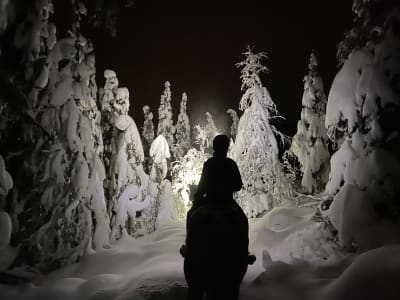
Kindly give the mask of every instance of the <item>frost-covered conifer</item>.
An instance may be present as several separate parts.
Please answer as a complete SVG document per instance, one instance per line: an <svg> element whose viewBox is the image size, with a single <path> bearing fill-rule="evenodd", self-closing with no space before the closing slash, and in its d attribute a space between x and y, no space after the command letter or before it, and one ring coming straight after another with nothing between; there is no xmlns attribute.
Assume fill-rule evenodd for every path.
<svg viewBox="0 0 400 300"><path fill-rule="evenodd" d="M348 55L343 56L343 51L339 52L343 65L334 80L328 98L326 125L329 137L339 144L338 150L331 158L331 171L325 192L333 198L328 214L331 221L338 231L341 243L347 247L357 247L361 249L376 247L389 242L399 241L400 183L400 144L398 120L400 115L400 60L399 55L400 39L399 35L400 9L398 2L373 1L354 0L354 11L358 17L356 25L349 33L342 45L347 45Z"/></svg>
<svg viewBox="0 0 400 300"><path fill-rule="evenodd" d="M243 182L243 188L238 194L238 201L246 213L250 217L254 217L267 210L269 210L287 200L290 195L290 185L284 174L278 158L278 143L275 135L280 133L270 124L270 120L277 115L276 107L270 96L269 91L262 85L259 74L268 70L261 64L261 60L267 56L263 53L254 53L249 49L244 54L244 60L238 64L241 69L242 88L245 92L240 102L240 110L244 111L239 123L234 152L236 161L240 170Z"/></svg>
<svg viewBox="0 0 400 300"><path fill-rule="evenodd" d="M204 153L205 151L206 145L208 144L207 137L205 130L200 124L196 124L194 127L193 139L195 145L198 145L199 150Z"/></svg>
<svg viewBox="0 0 400 300"><path fill-rule="evenodd" d="M148 189L150 204L148 208L143 211L144 218L146 219L146 225L147 232L152 232L157 228L171 221L177 220L177 213L176 206L173 199L172 194L171 182L165 179L167 175L168 169L167 161L170 157L170 153L168 143L164 136L159 135L153 142L150 148L150 153L153 163L150 175L150 181Z"/></svg>
<svg viewBox="0 0 400 300"><path fill-rule="evenodd" d="M129 92L127 88L118 88L116 98L113 107L115 126L119 131L117 142L116 151L111 159L111 196L109 206L113 216L111 220L112 234L112 239L116 240L126 233L135 236L143 234L143 220L137 217L137 213L150 205L148 194L149 177L143 170L144 153L140 135L134 120L128 115L129 107Z"/></svg>
<svg viewBox="0 0 400 300"><path fill-rule="evenodd" d="M12 140L18 140L19 149L12 149L20 153L14 166L13 170L15 181L12 200L9 204L11 217L14 223L14 231L19 233L18 241L28 238L32 232L33 228L25 218L19 218L25 209L35 211L39 209L38 198L43 193L43 188L37 188L37 183L32 183L32 178L37 177L42 165L44 158L41 147L58 130L60 123L54 122L54 128L44 130L40 129L41 124L36 120L47 114L47 109L43 107L49 100L52 88L51 81L53 67L49 56L54 46L55 40L55 25L50 21L53 10L52 1L33 1L32 8L27 14L25 19L19 19L21 22L15 26L15 31L11 30L14 36L13 45L21 55L21 62L24 67L23 74L18 69L13 76L14 89L18 89L8 101L12 101L14 107L18 107L18 111L30 116L31 120L35 119L36 127L19 114L14 116L7 103L0 103L1 123L0 127L7 126L7 131L3 127L2 137ZM34 223L40 219L40 215L34 215L29 219ZM14 136L9 135L11 131ZM24 228L22 233L20 228Z"/></svg>
<svg viewBox="0 0 400 300"><path fill-rule="evenodd" d="M191 144L191 132L190 127L189 118L187 114L187 97L186 93L182 93L182 99L180 105L180 114L179 112L177 123L175 127L176 131L175 135L176 143L174 147L174 154L176 159L182 158L187 152L190 148Z"/></svg>
<svg viewBox="0 0 400 300"><path fill-rule="evenodd" d="M101 106L101 126L103 134L103 140L104 148L103 159L106 172L106 178L104 182L104 187L106 199L109 200L113 197L113 189L111 185L111 157L115 154L117 145L118 131L115 125L116 108L113 106L116 102L119 81L115 72L108 69L104 71L105 83L104 88L99 89L99 95ZM110 216L112 215L111 210L111 205L112 201L107 201L108 212Z"/></svg>
<svg viewBox="0 0 400 300"><path fill-rule="evenodd" d="M143 105L144 121L142 131L142 139L145 157L144 163L143 163L145 171L148 173L150 173L152 162L149 152L150 151L150 147L154 139L155 132L154 131L153 114L150 109L149 105L145 105L144 107Z"/></svg>
<svg viewBox="0 0 400 300"><path fill-rule="evenodd" d="M232 122L230 129L230 138L234 141L236 138L238 127L239 122L239 118L236 111L233 109L229 109L228 108L227 113L231 118Z"/></svg>
<svg viewBox="0 0 400 300"><path fill-rule="evenodd" d="M106 210L103 187L103 181L105 177L104 167L101 158L103 147L100 126L100 114L96 104L96 86L93 80L95 75L93 48L91 43L80 34L80 20L86 11L82 3L76 2L74 8L74 23L70 36L57 42L45 58L48 70L41 86L44 90L38 103L40 110L38 118L42 127L52 135L51 140L46 136L37 139L35 151L39 153L38 157L40 169L34 174L33 180L40 195L39 199L34 198L36 194L23 198L21 205L39 213L35 213L28 223L23 224L27 231L33 232L28 241L28 248L35 253L35 261L39 267L46 269L76 261L85 252L92 248L99 249L108 243L109 233L109 222ZM48 1L41 1L42 5Z"/></svg>
<svg viewBox="0 0 400 300"><path fill-rule="evenodd" d="M150 109L149 105L145 105L144 107L143 105L144 120L142 132L143 142L145 150L145 154L149 156L149 153L150 147L154 139L154 131L153 114Z"/></svg>
<svg viewBox="0 0 400 300"><path fill-rule="evenodd" d="M298 122L297 127L297 133L293 138L291 148L288 150L293 153L297 158L301 166L302 176L301 184L305 191L309 193L321 191L324 187L328 178L330 168L329 160L330 156L328 148L328 138L325 127L325 113L327 100L324 91L322 78L319 75L317 70L318 62L314 53L312 53L310 58L309 67L309 72L304 79L304 91L302 101L302 107L301 118Z"/></svg>
<svg viewBox="0 0 400 300"><path fill-rule="evenodd" d="M163 93L161 96L160 105L158 111L158 121L157 136L163 135L167 141L170 148L174 145L174 129L172 117L173 116L171 102L172 98L171 97L170 82L166 81L164 85L165 88Z"/></svg>
<svg viewBox="0 0 400 300"><path fill-rule="evenodd" d="M205 150L206 152L211 154L213 151L213 140L216 135L218 135L218 130L215 124L212 116L211 113L207 112L205 113L206 117L206 124L204 127L204 132L206 137L205 144Z"/></svg>

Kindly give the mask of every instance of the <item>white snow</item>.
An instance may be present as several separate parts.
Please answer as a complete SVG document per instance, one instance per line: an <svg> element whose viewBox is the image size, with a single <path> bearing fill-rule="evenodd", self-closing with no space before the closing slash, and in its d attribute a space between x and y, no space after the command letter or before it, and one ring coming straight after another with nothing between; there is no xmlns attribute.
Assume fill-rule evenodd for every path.
<svg viewBox="0 0 400 300"><path fill-rule="evenodd" d="M164 180L160 188L160 205L155 225L156 229L161 228L166 225L178 220L177 210L176 205L174 201L172 196L173 194L170 180Z"/></svg>
<svg viewBox="0 0 400 300"><path fill-rule="evenodd" d="M398 291L398 287L395 283L400 279L400 246L396 245L388 246L374 250L353 258L344 256L334 242L330 241L323 226L310 220L313 210L296 208L276 208L260 219L254 220L250 223L250 251L258 256L256 263L249 268L242 286L241 299L251 300L262 299L302 299L306 300L323 299L337 300L350 299L398 299L389 296ZM104 249L92 254L86 254L80 262L54 272L29 284L14 286L0 285L1 299L61 299L165 299L183 300L186 296L186 286L183 274L183 260L179 253L180 246L184 243L185 231L183 223L166 223L154 233L138 239L133 239L126 235L108 249Z"/></svg>

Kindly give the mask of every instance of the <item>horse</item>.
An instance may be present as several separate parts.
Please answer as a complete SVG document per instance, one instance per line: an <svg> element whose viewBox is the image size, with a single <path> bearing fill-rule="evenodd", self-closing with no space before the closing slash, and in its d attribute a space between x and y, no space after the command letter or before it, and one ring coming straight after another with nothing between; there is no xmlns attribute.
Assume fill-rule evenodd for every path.
<svg viewBox="0 0 400 300"><path fill-rule="evenodd" d="M202 300L205 294L207 300L237 300L239 293L240 285L250 263L249 261L248 248L249 241L248 236L248 220L242 210L236 202L232 200L229 204L225 203L209 203L196 208L192 208L188 213L187 220L187 232L184 256L184 273L188 286L188 300Z"/></svg>

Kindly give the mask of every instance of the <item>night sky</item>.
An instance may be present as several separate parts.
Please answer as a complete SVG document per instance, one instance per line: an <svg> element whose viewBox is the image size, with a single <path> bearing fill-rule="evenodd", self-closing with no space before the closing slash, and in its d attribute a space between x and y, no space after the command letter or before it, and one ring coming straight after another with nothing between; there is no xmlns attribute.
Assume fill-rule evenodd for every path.
<svg viewBox="0 0 400 300"><path fill-rule="evenodd" d="M120 81L120 86L128 87L131 94L131 113L140 129L143 121L142 106L148 103L156 116L161 94L166 80L171 81L175 121L179 112L179 104L182 92L186 90L189 100L189 114L192 126L199 122L205 122L204 112L211 111L217 122L217 126L223 129L229 119L224 112L229 108L237 110L241 95L240 71L235 67L247 45L253 45L256 52L265 51L269 58L264 62L271 72L262 78L280 112L287 119L277 124L280 131L292 136L296 130L296 123L300 116L303 87L303 78L306 73L310 53L313 48L320 62L320 73L322 74L327 93L337 69L336 48L346 31L351 28L353 16L351 10L352 1L315 0L299 1L241 1L237 3L226 1L184 1L136 0L135 5L124 10L119 17L117 38L113 38L101 31L96 32L90 37L94 40L97 62L97 76L100 88L104 83L103 72L106 67L116 71Z"/></svg>

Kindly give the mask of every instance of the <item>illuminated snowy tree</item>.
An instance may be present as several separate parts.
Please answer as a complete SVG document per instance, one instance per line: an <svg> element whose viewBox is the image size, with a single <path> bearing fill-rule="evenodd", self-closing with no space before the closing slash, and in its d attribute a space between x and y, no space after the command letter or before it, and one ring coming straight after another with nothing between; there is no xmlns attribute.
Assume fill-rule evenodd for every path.
<svg viewBox="0 0 400 300"><path fill-rule="evenodd" d="M43 222L38 215L34 215L28 220L22 216L25 210L37 211L41 209L39 201L44 189L40 182L32 182L32 178L38 177L46 157L41 149L60 128L60 123L55 120L53 128L48 127L44 130L41 123L37 121L48 114L51 109L47 109L46 105L49 101L55 83L54 74L58 75L58 71L54 67L50 55L55 45L55 25L49 21L53 12L52 1L34 1L34 8L28 12L25 19L19 19L20 23L14 25L15 31L11 30L14 36L12 51L19 53L23 69L15 69L15 74L9 75L15 79L11 82L15 86L9 86L13 91L8 103L2 103L4 91L0 101L1 126L6 126L1 134L2 148L9 150L7 145L9 140L18 140L19 149L11 149L20 153L13 168L15 177L13 196L9 198L9 212L14 224L13 232L18 232L18 242L28 239L36 229L31 225ZM7 60L8 52L1 53L3 60ZM12 107L17 107L18 114L13 113ZM28 114L34 122L28 122ZM26 20L30 20L30 26L26 25ZM56 114L56 108L49 113ZM3 85L5 78L1 78Z"/></svg>
<svg viewBox="0 0 400 300"><path fill-rule="evenodd" d="M136 125L133 119L128 114L130 102L129 99L129 92L127 88L118 88L117 93L116 102L114 103L115 125L119 132L116 151L111 159L112 163L111 168L111 182L112 190L111 194L110 205L113 216L111 220L112 234L112 239L117 239L126 234L134 236L143 234L143 220L137 217L137 212L141 211L150 205L147 191L149 182L149 178L143 169L144 153L140 135Z"/></svg>
<svg viewBox="0 0 400 300"><path fill-rule="evenodd" d="M113 105L116 101L118 86L119 82L115 72L108 69L104 71L105 83L104 88L99 90L99 95L101 106L101 126L103 133L103 138L104 150L103 157L106 173L106 178L104 184L105 193L106 199L110 199L112 197L111 176L111 156L116 152L117 138L118 132L115 126L115 109ZM111 201L107 201L109 214L111 217L111 209L110 205Z"/></svg>
<svg viewBox="0 0 400 300"><path fill-rule="evenodd" d="M174 147L174 154L177 160L183 157L191 147L191 134L190 127L189 118L187 114L187 97L186 93L182 93L182 99L180 105L180 114L179 112L177 123L175 127L176 128L175 137L176 143Z"/></svg>
<svg viewBox="0 0 400 300"><path fill-rule="evenodd" d="M41 169L34 178L39 190L42 189L40 201L40 219L31 219L31 229L35 231L29 239L29 248L36 253L35 259L40 267L47 268L74 262L86 251L92 248L99 249L108 244L109 232L109 222L106 210L103 187L103 181L105 177L104 167L100 158L103 150L100 122L100 115L94 96L97 92L93 79L95 75L93 51L92 44L80 34L80 19L86 12L82 3L77 2L74 8L74 22L70 36L56 43L46 59L49 67L49 75L45 96L40 102L42 113L39 117L42 127L55 136L47 142L39 138L37 148L42 154ZM26 207L30 199L24 199Z"/></svg>
<svg viewBox="0 0 400 300"><path fill-rule="evenodd" d="M214 153L213 152L213 140L216 135L218 135L218 130L215 124L212 116L211 113L207 112L205 113L206 117L206 123L204 127L204 133L206 138L205 141L205 151L210 154Z"/></svg>
<svg viewBox="0 0 400 300"><path fill-rule="evenodd" d="M297 133L293 138L291 148L288 150L295 155L301 165L302 177L301 184L307 193L320 192L324 187L328 178L330 167L329 163L330 155L328 148L328 138L325 127L325 113L327 100L324 91L322 78L319 75L317 70L318 62L314 53L312 53L310 58L309 67L309 72L304 79L304 91L302 101L302 107L301 118L297 125Z"/></svg>
<svg viewBox="0 0 400 300"><path fill-rule="evenodd" d="M150 149L150 153L153 163L150 175L150 182L148 187L149 197L148 196L150 202L149 207L144 210L142 214L146 222L145 224L147 232L152 232L156 229L165 224L172 221L177 220L177 215L176 206L173 199L171 183L169 180L165 179L167 175L168 169L167 161L170 157L170 153L168 143L164 136L159 135L153 142Z"/></svg>
<svg viewBox="0 0 400 300"><path fill-rule="evenodd" d="M194 193L196 189L201 176L204 162L209 158L203 151L192 148L182 158L175 163L172 171L173 177L172 188L179 219L182 220L186 219L187 211L191 208Z"/></svg>
<svg viewBox="0 0 400 300"><path fill-rule="evenodd" d="M153 114L148 105L144 105L146 106L143 106L144 120L142 132L143 142L145 150L146 155L150 155L149 154L150 147L154 139L154 133Z"/></svg>
<svg viewBox="0 0 400 300"><path fill-rule="evenodd" d="M167 141L170 148L174 145L174 129L172 117L173 115L172 113L170 84L167 80L164 85L165 87L163 94L161 96L160 105L158 111L158 121L157 136L163 135Z"/></svg>
<svg viewBox="0 0 400 300"><path fill-rule="evenodd" d="M240 110L245 111L239 121L238 131L234 148L235 158L242 176L243 182L243 188L238 194L237 200L245 212L250 217L254 217L265 211L282 204L286 200L290 198L291 192L290 183L285 176L281 165L278 158L279 149L277 140L275 135L280 133L270 124L270 120L277 115L276 107L270 96L268 90L262 85L259 74L267 71L267 68L261 64L261 60L267 56L263 53L254 53L249 49L244 54L244 60L236 65L241 69L242 88L245 92L240 101Z"/></svg>
<svg viewBox="0 0 400 300"><path fill-rule="evenodd" d="M150 171L152 162L151 159L150 154L149 156L150 147L154 139L154 131L153 114L150 110L149 106L145 105L144 107L143 105L144 121L142 131L142 138L144 151L145 155L145 159L144 164L145 170L148 174Z"/></svg>
<svg viewBox="0 0 400 300"><path fill-rule="evenodd" d="M326 190L333 200L328 212L329 218L338 231L340 240L343 245L350 248L367 249L400 240L398 227L400 206L399 198L400 192L400 146L398 119L400 115L400 61L398 53L400 42L399 34L400 8L397 2L354 0L353 10L357 16L357 25L350 31L341 45L339 55L343 65L334 80L328 98L326 125L329 137L340 146L338 150L331 158L331 171Z"/></svg>
<svg viewBox="0 0 400 300"><path fill-rule="evenodd" d="M196 124L194 127L194 134L193 132L194 138L194 144L198 146L199 150L204 153L205 151L205 149L208 143L207 136L205 130L200 124Z"/></svg>
<svg viewBox="0 0 400 300"><path fill-rule="evenodd" d="M238 130L239 118L236 111L233 109L228 109L227 112L228 115L230 116L232 121L230 129L230 138L234 141L236 138L237 132Z"/></svg>

